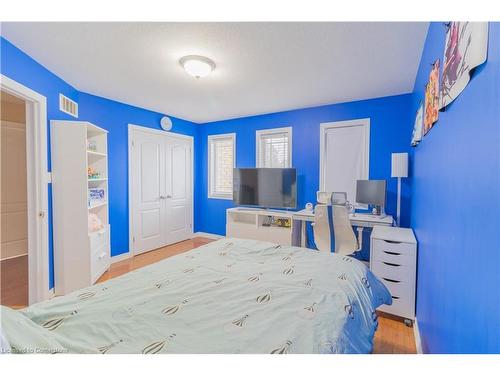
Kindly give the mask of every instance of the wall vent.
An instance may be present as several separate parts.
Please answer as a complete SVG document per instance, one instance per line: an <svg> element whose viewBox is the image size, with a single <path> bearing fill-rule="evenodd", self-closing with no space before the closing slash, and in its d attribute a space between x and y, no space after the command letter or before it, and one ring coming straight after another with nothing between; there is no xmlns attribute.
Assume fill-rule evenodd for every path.
<svg viewBox="0 0 500 375"><path fill-rule="evenodd" d="M78 118L78 104L74 101L70 99L62 94L59 94L59 109L63 112L68 114L74 117Z"/></svg>

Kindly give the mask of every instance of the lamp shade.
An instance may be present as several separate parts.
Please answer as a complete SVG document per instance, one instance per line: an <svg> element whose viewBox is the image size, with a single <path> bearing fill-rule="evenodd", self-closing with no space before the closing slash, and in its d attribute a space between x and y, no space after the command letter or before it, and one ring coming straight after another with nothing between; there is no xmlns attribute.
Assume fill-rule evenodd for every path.
<svg viewBox="0 0 500 375"><path fill-rule="evenodd" d="M392 160L391 177L408 177L408 153L392 153Z"/></svg>

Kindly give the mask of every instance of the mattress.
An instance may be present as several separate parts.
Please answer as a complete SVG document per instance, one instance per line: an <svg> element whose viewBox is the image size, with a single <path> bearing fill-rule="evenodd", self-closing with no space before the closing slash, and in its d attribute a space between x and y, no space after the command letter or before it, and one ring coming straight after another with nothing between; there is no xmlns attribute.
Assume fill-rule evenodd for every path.
<svg viewBox="0 0 500 375"><path fill-rule="evenodd" d="M297 353L371 353L377 323L376 308L382 304L391 304L391 296L385 287L362 262L350 257L259 241L225 238L102 283L16 311L2 308L2 330L14 352L110 353L269 353L274 354ZM21 335L20 326L26 327Z"/></svg>

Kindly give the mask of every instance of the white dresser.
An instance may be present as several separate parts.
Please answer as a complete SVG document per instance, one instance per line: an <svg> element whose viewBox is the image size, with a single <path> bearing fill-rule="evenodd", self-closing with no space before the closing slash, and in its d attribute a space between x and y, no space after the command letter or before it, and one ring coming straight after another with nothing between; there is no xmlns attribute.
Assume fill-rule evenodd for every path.
<svg viewBox="0 0 500 375"><path fill-rule="evenodd" d="M407 228L374 226L371 236L371 244L370 267L371 271L381 280L391 293L393 301L391 305L382 305L378 310L391 314L405 318L405 322L409 325L415 319L416 275L417 253L417 243L413 231Z"/></svg>

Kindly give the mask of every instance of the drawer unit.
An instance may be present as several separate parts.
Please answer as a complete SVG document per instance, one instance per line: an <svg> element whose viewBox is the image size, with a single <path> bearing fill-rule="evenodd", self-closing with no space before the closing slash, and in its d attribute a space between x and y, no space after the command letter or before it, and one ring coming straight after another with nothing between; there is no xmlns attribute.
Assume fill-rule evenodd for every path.
<svg viewBox="0 0 500 375"><path fill-rule="evenodd" d="M109 261L110 263L109 254L109 249L106 245L102 247L97 249L92 253L91 258L91 283L95 283L100 276L109 268Z"/></svg>
<svg viewBox="0 0 500 375"><path fill-rule="evenodd" d="M371 264L371 270L377 277L381 278L385 278L393 280L398 281L408 282L413 272L412 268L402 265L392 263L384 262L373 261Z"/></svg>
<svg viewBox="0 0 500 375"><path fill-rule="evenodd" d="M109 225L101 230L97 232L89 234L91 269L91 283L95 283L100 276L109 268L110 262L110 234Z"/></svg>
<svg viewBox="0 0 500 375"><path fill-rule="evenodd" d="M406 318L408 322L414 320L415 316L415 300L417 245L415 238L411 229L392 227L376 227L372 230L371 241L370 269L384 284L391 294L393 301L391 305L383 305L378 310Z"/></svg>
<svg viewBox="0 0 500 375"><path fill-rule="evenodd" d="M399 254L393 252L385 251L374 251L373 255L374 257L374 261L407 266L412 267L415 259L415 257L411 255Z"/></svg>
<svg viewBox="0 0 500 375"><path fill-rule="evenodd" d="M372 245L375 251L384 251L390 253L394 253L400 255L406 255L413 256L415 253L415 248L414 244L399 242L392 240L373 239Z"/></svg>

